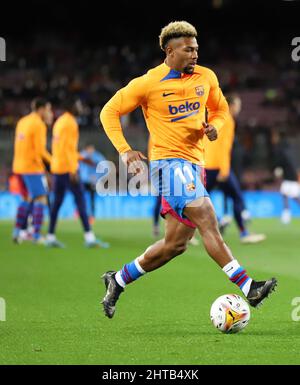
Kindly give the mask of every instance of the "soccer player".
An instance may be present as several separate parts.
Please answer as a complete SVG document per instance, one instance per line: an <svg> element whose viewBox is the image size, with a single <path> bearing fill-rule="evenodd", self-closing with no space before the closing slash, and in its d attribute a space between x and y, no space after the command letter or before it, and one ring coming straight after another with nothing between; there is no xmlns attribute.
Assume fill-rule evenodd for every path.
<svg viewBox="0 0 300 385"><path fill-rule="evenodd" d="M235 125L235 119L241 111L241 100L239 96L235 94L230 94L227 98L229 106L229 113L216 141L210 141L207 135L204 139L205 157L206 181L206 189L209 194L217 184L225 195L233 200L233 207L234 217L240 233L240 239L242 243L257 243L265 240L266 236L263 234L250 234L243 216L243 212L245 209L245 205L244 200L238 179L231 168L231 159L232 147L234 139Z"/></svg>
<svg viewBox="0 0 300 385"><path fill-rule="evenodd" d="M61 248L66 247L56 237L55 232L58 214L60 208L67 190L71 191L75 199L76 204L84 230L84 238L86 247L101 247L106 248L110 245L96 238L89 223L86 209L83 186L80 180L78 172L80 155L78 151L79 129L75 116L80 114L82 110L82 105L80 100L74 100L71 97L64 102L65 112L58 118L53 127L51 172L53 175L53 181L54 201L51 206L49 228L46 243L47 247L57 247Z"/></svg>
<svg viewBox="0 0 300 385"><path fill-rule="evenodd" d="M42 243L43 239L40 232L42 227L45 207L47 206L47 184L45 176L45 170L44 161L51 162L51 154L46 150L47 131L47 127L45 123L51 123L53 117L51 104L42 98L37 98L31 103L32 112L19 120L16 127L14 147L13 168L13 172L18 175L26 190L23 195L23 198L17 210L15 227L13 233L13 240L19 244L21 230L25 228L29 213L32 207L33 227L34 227L33 240L36 243Z"/></svg>
<svg viewBox="0 0 300 385"><path fill-rule="evenodd" d="M148 248L139 256L118 271L108 271L103 276L106 292L102 302L105 315L110 318L114 316L116 303L127 284L160 267L185 251L189 240L197 227L208 253L234 284L238 285L252 306L256 307L269 295L276 285L276 278L258 283L248 276L245 269L241 267L221 237L212 204L203 184L203 138L205 134L212 141L217 139L219 132L228 116L228 106L219 86L215 73L206 67L197 65L198 49L196 29L189 23L183 21L171 23L162 29L160 37L160 46L166 55L165 61L142 76L135 79L115 94L102 109L100 119L109 138L124 160L137 172L142 172L142 160L146 158L141 152L131 149L124 136L120 122L120 117L141 106L153 143L151 154L151 181L162 197L163 210L165 217L165 237ZM206 107L209 113L208 123L204 123Z"/></svg>
<svg viewBox="0 0 300 385"><path fill-rule="evenodd" d="M152 233L154 238L158 238L160 234L160 227L159 222L161 207L161 196L157 195L155 198L154 205L152 213L153 222ZM149 136L148 145L148 156L149 160L151 156L152 146L153 146L151 138Z"/></svg>

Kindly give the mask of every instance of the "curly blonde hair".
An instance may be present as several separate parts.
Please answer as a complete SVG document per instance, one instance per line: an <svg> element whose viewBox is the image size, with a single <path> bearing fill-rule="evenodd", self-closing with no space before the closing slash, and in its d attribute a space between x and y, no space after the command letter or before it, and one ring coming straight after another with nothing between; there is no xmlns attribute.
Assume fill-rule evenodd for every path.
<svg viewBox="0 0 300 385"><path fill-rule="evenodd" d="M167 44L170 40L174 38L185 37L197 37L197 32L194 26L189 23L185 21L173 21L175 22L171 22L166 26L162 28L161 33L159 37L159 43L162 50L165 51Z"/></svg>

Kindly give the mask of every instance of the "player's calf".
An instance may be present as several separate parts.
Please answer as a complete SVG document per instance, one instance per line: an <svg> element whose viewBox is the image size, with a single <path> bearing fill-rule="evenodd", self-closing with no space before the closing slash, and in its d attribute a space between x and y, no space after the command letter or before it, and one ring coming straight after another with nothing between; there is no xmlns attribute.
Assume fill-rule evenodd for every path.
<svg viewBox="0 0 300 385"><path fill-rule="evenodd" d="M186 248L186 242L180 242L174 243L168 242L166 245L164 240L161 240L154 245L148 248L143 255L137 258L130 263L124 265L122 269L117 272L111 271L106 272L102 277L106 287L106 293L102 301L104 313L107 317L112 318L115 312L115 307L120 295L124 290L125 286L134 281L146 273L145 266L147 266L147 271L151 271L161 266L169 261L176 256L183 253ZM143 268L141 265L140 261L143 261Z"/></svg>

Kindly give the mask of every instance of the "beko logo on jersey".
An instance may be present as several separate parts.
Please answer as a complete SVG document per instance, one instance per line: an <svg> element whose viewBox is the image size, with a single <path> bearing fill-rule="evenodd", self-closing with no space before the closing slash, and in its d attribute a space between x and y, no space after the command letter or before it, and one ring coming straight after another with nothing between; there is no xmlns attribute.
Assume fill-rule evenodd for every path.
<svg viewBox="0 0 300 385"><path fill-rule="evenodd" d="M189 103L187 100L185 103L181 104L178 106L169 105L169 111L171 115L176 115L180 113L186 113L187 111L187 114L176 117L171 119L171 122L175 122L186 118L199 113L200 103L198 102L194 102Z"/></svg>
<svg viewBox="0 0 300 385"><path fill-rule="evenodd" d="M185 103L178 106L175 106L169 105L169 110L170 114L175 115L179 113L190 112L192 112L199 109L200 107L200 102L190 103L187 100Z"/></svg>

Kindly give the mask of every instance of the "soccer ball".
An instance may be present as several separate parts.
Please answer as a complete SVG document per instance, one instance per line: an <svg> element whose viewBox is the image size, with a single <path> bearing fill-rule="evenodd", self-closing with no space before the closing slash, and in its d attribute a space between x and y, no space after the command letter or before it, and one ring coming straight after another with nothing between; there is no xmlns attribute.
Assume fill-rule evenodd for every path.
<svg viewBox="0 0 300 385"><path fill-rule="evenodd" d="M246 327L250 319L250 310L248 305L243 298L235 294L227 294L219 297L215 300L211 307L210 313L210 317L213 324L217 329L224 333L236 333L240 331Z"/></svg>

